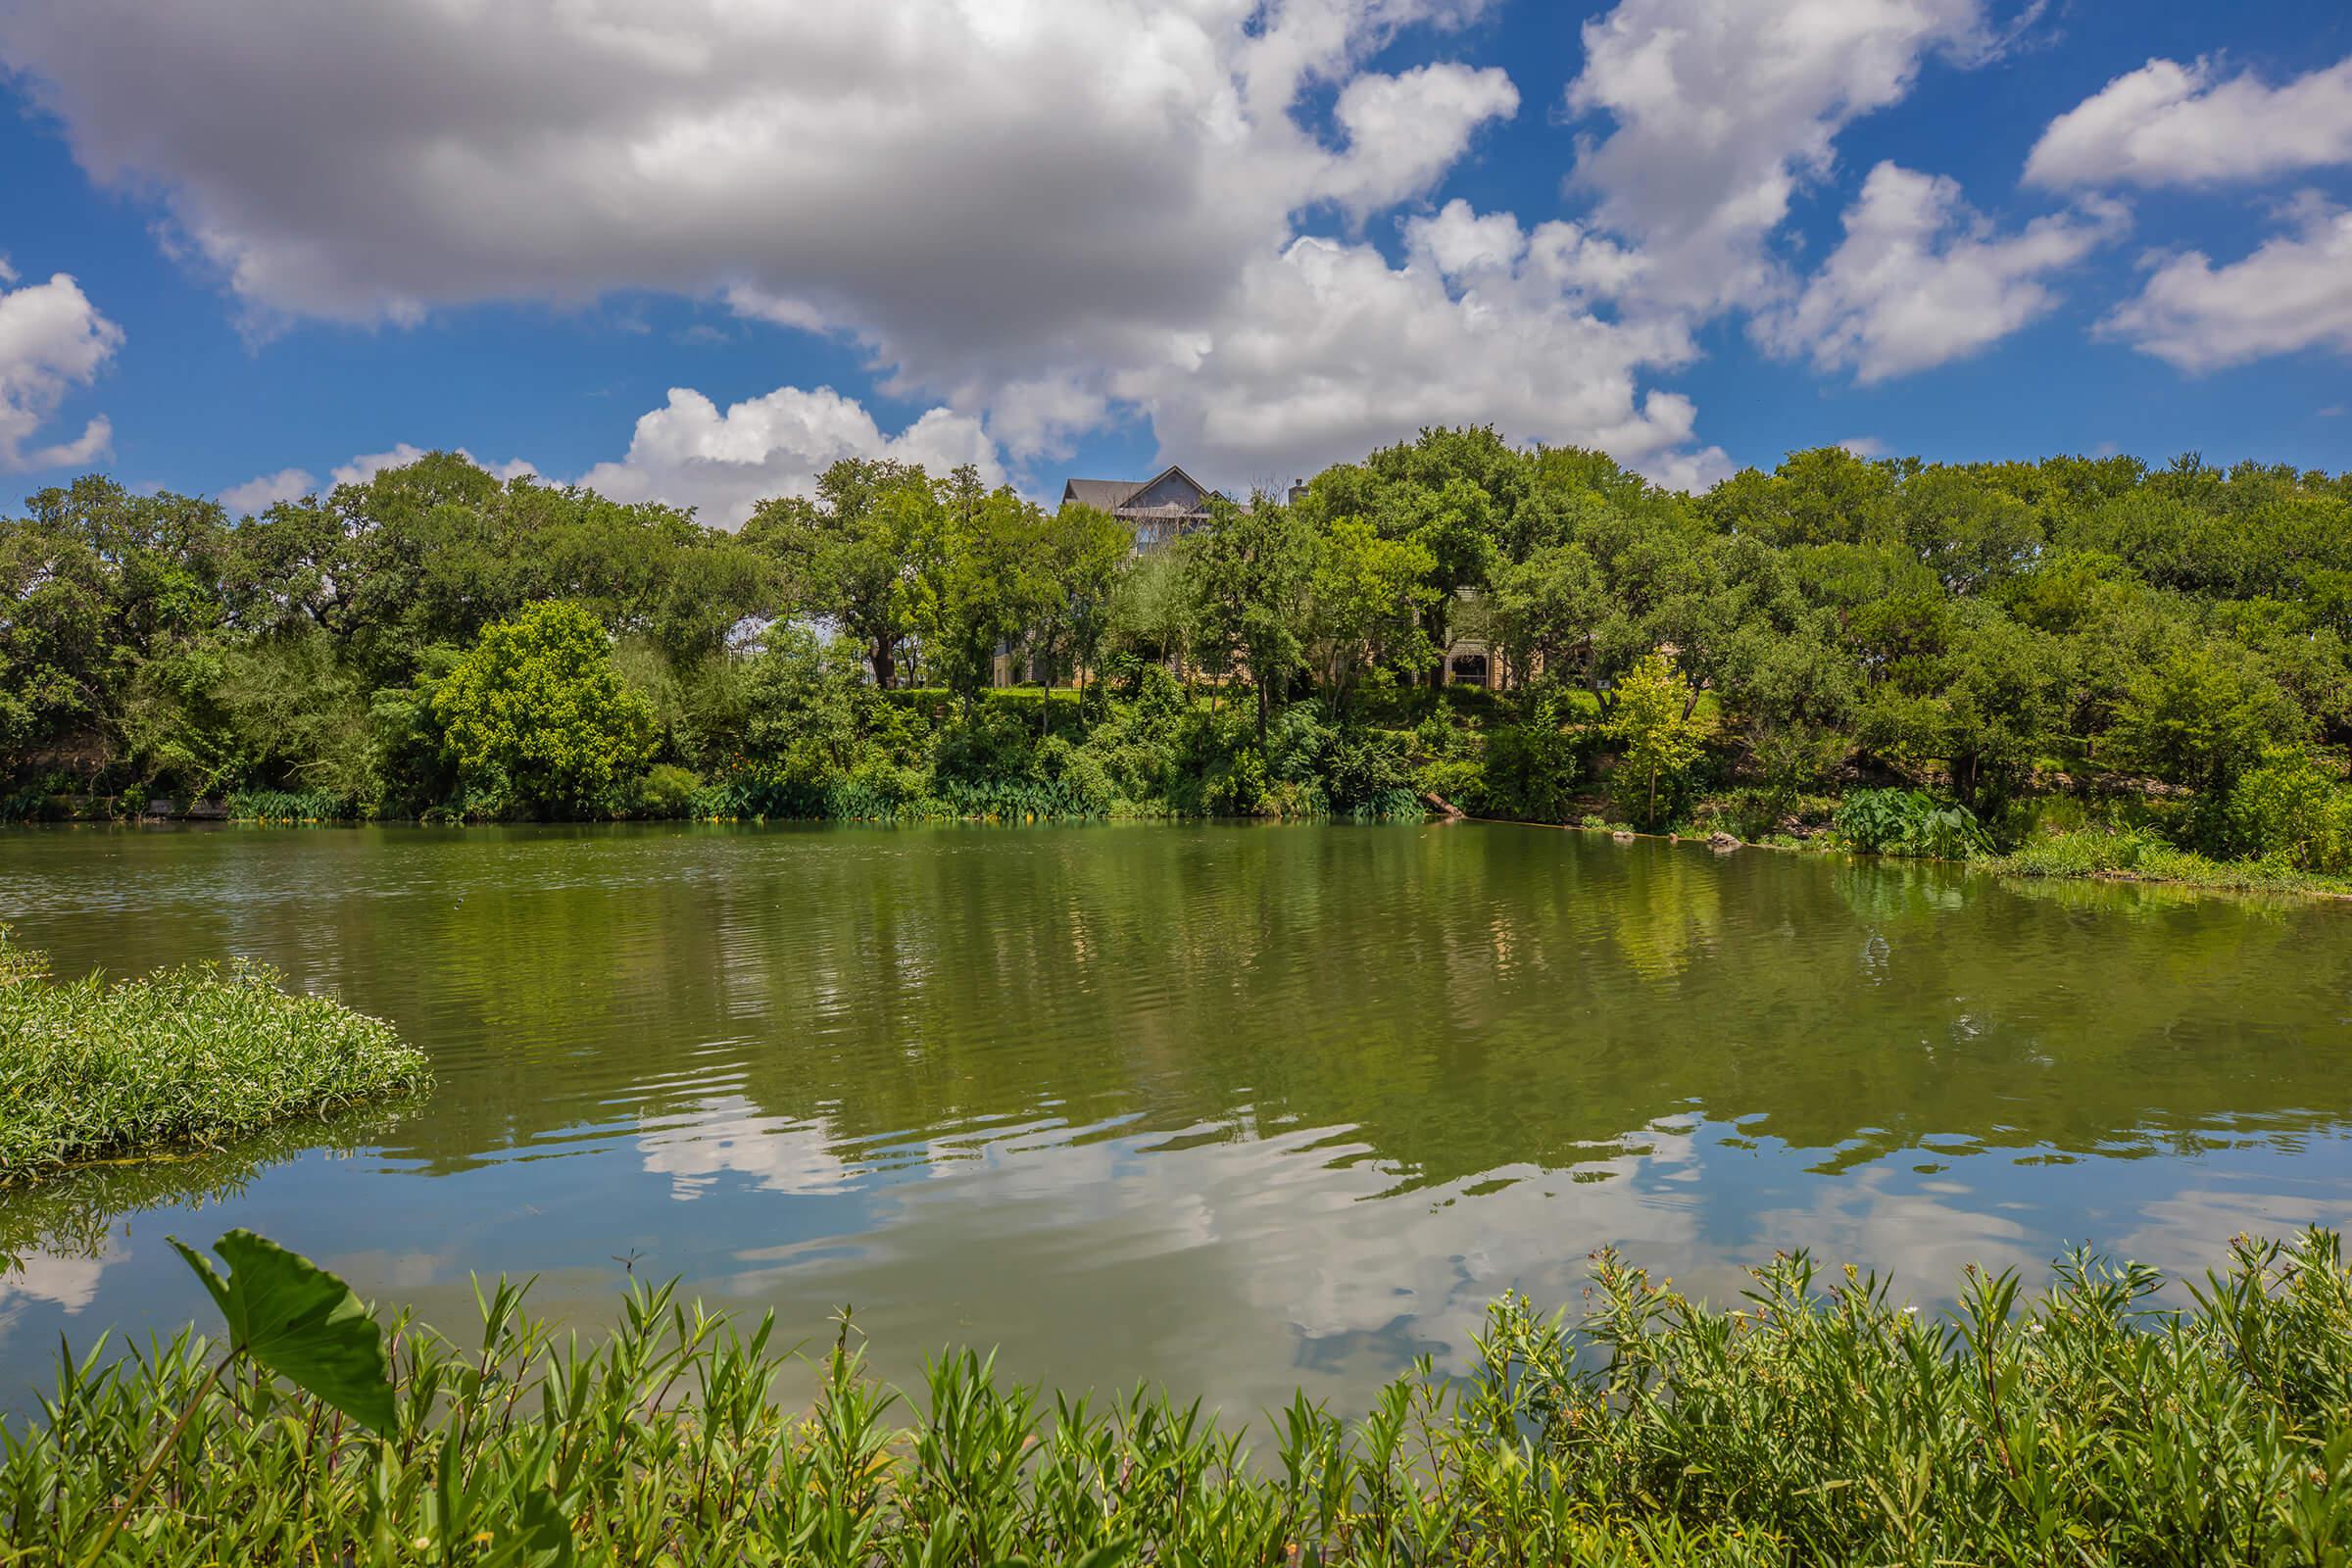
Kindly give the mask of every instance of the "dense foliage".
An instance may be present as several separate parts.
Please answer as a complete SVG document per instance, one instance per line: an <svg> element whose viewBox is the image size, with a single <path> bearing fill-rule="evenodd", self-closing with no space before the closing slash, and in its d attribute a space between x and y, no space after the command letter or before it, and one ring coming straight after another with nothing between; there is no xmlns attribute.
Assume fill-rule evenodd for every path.
<svg viewBox="0 0 2352 1568"><path fill-rule="evenodd" d="M64 982L50 975L43 957L14 945L0 926L0 1185L19 1183L86 1160L186 1146L214 1147L281 1120L420 1088L430 1080L423 1054L399 1041L389 1026L324 998L288 994L268 969L240 964L223 973L208 967L182 968L111 985L98 976Z"/></svg>
<svg viewBox="0 0 2352 1568"><path fill-rule="evenodd" d="M620 681L604 629L584 608L566 600L533 604L511 621L491 625L435 687L431 701L473 814L502 815L516 808L562 816L595 811L641 772L649 749L650 704Z"/></svg>
<svg viewBox="0 0 2352 1568"><path fill-rule="evenodd" d="M854 816L1409 812L1422 793L1487 815L1729 827L1746 837L1831 829L1840 796L1869 788L1928 794L1945 828L1884 843L2029 847L2037 823L2110 826L2184 852L2312 873L2352 871L2352 799L2342 783L2352 708L2352 476L2184 459L2158 469L2125 457L1946 466L1811 450L1690 497L1657 488L1589 451L1513 448L1488 429L1441 429L1326 471L1288 497L1214 503L1205 527L1138 555L1116 519L893 463L838 463L809 495L766 502L739 533L437 455L239 521L193 498L135 495L97 477L41 493L0 530L0 812L132 812L154 798L225 800L257 816L800 814ZM1443 686L1446 649L1497 669L1499 692Z"/></svg>
<svg viewBox="0 0 2352 1568"><path fill-rule="evenodd" d="M1709 1309L1604 1251L1582 1323L1572 1328L1506 1295L1452 1379L1423 1360L1350 1422L1298 1396L1260 1431L1157 1392L1048 1398L968 1350L943 1353L910 1396L875 1385L848 1318L813 1363L787 1360L767 1319L751 1329L638 1284L610 1339L587 1343L525 1317L517 1289L482 1290L482 1324L457 1343L401 1321L385 1334L336 1277L246 1232L220 1240L229 1274L183 1247L228 1324L225 1343L187 1332L136 1358L65 1357L40 1422L0 1432L0 1530L14 1562L264 1562L946 1564L2333 1564L2352 1554L2352 1284L2333 1235L2313 1231L2289 1246L2240 1241L2180 1307L2159 1307L2153 1271L2072 1255L2037 1299L2012 1275L1972 1271L1940 1321L1897 1303L1884 1281L1788 1255L1761 1269L1740 1309Z"/></svg>

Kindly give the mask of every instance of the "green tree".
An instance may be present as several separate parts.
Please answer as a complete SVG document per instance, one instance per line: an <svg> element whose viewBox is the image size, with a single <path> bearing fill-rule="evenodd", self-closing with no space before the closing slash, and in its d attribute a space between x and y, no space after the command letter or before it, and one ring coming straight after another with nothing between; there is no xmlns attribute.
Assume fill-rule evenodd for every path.
<svg viewBox="0 0 2352 1568"><path fill-rule="evenodd" d="M915 628L917 589L912 565L918 541L937 527L939 507L936 486L919 466L869 460L841 460L819 476L814 499L791 497L761 502L741 531L745 544L775 562L783 576L785 597L796 612L834 623L863 650L877 685L887 689L898 682L900 650Z"/></svg>
<svg viewBox="0 0 2352 1568"><path fill-rule="evenodd" d="M1041 547L1046 522L1041 512L1007 486L986 490L971 465L958 467L941 487L941 501L930 513L914 546L915 623L919 630L926 666L956 698L968 718L981 691L991 684L999 651L1010 652L1027 633L1050 577Z"/></svg>
<svg viewBox="0 0 2352 1568"><path fill-rule="evenodd" d="M1361 518L1344 517L1333 521L1315 554L1308 594L1311 633L1334 715L1345 720L1355 689L1368 673L1424 668L1437 654L1422 627L1423 615L1439 595L1428 580L1435 567L1434 556L1421 541L1385 539Z"/></svg>
<svg viewBox="0 0 2352 1568"><path fill-rule="evenodd" d="M1627 639L1631 632L1589 550L1574 540L1540 548L1524 561L1498 568L1489 603L1490 620L1516 679L1522 683L1537 673L1556 682L1576 682L1601 698L1609 674L1607 653L1612 644Z"/></svg>
<svg viewBox="0 0 2352 1568"><path fill-rule="evenodd" d="M610 637L594 615L575 603L553 601L532 606L512 620L491 625L434 690L431 701L472 803L496 815L514 807L540 815L571 815L611 808L649 757L649 705L623 682L613 663Z"/></svg>
<svg viewBox="0 0 2352 1568"><path fill-rule="evenodd" d="M1197 540L1184 534L1135 559L1121 573L1110 609L1107 636L1111 647L1136 658L1164 665L1189 681L1192 673L1193 643L1200 615L1196 593L1197 580L1189 560Z"/></svg>
<svg viewBox="0 0 2352 1568"><path fill-rule="evenodd" d="M2121 758L2169 781L2224 797L2239 776L2261 760L2267 749L2300 740L2305 723L2285 696L2245 652L2230 644L2192 644L2162 660L2132 682L2118 710L2111 732Z"/></svg>
<svg viewBox="0 0 2352 1568"><path fill-rule="evenodd" d="M1120 581L1134 554L1134 538L1123 522L1092 507L1073 505L1035 519L1029 576L1034 588L1027 646L1049 692L1063 676L1075 672L1082 678L1092 678L1109 635ZM1050 698L1041 704L1041 730L1050 726L1053 704Z"/></svg>
<svg viewBox="0 0 2352 1568"><path fill-rule="evenodd" d="M1649 828L1659 821L1659 796L1662 785L1671 804L1701 755L1708 726L1694 711L1690 684L1667 654L1654 653L1637 663L1619 687L1617 706L1606 732L1621 746L1619 770L1642 791L1642 824Z"/></svg>
<svg viewBox="0 0 2352 1568"><path fill-rule="evenodd" d="M1857 739L1880 760L1915 776L1935 760L1947 767L1952 793L1975 812L1984 813L2005 804L2031 781L2037 759L2060 742L2061 694L2067 689L2069 659L2059 642L1980 604L1970 603L1939 631L1940 649L1893 663L1863 703Z"/></svg>
<svg viewBox="0 0 2352 1568"><path fill-rule="evenodd" d="M1973 468L1938 466L1921 470L1904 481L1896 505L1905 536L1918 557L1953 594L1974 594L1992 588L2031 566L2043 539L2032 507Z"/></svg>
<svg viewBox="0 0 2352 1568"><path fill-rule="evenodd" d="M1279 693L1304 661L1304 603L1314 566L1314 540L1296 511L1261 493L1246 508L1219 496L1209 500L1209 520L1188 558L1200 610L1202 640L1228 659L1237 654L1250 672L1254 694L1257 740L1263 756L1271 713Z"/></svg>

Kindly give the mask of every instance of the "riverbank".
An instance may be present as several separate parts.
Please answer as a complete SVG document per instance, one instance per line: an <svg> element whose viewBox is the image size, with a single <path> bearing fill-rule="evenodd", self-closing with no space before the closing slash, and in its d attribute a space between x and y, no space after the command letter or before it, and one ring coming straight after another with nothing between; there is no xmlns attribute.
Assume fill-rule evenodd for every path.
<svg viewBox="0 0 2352 1568"><path fill-rule="evenodd" d="M2275 859L2220 860L2176 846L2143 831L2118 827L2093 827L2035 834L2006 854L1982 846L1957 855L1904 854L1866 850L1832 830L1748 839L1718 826L1644 833L1592 812L1573 822L1547 822L1465 812L1434 795L1422 803L1424 815L1407 816L1401 808L1348 813L1349 820L1386 822L1461 820L1507 826L1538 826L1621 839L1708 844L1719 850L1759 850L1804 854L1838 854L1958 865L2003 877L2132 883L2202 892L2273 894L2330 900L2352 900L2352 875L2304 870ZM909 826L956 823L1024 826L1061 825L1091 821L1178 821L1194 819L1169 814L1060 809L1018 787L999 792L977 792L964 802L918 801L885 813L868 816L720 814L624 818L639 822L764 823L768 821ZM297 806L270 811L153 812L127 819L67 817L55 825L115 821L122 825L223 824L250 828L369 826L369 819L308 812ZM1709 823L1730 819L1701 801L1700 818ZM1328 820L1332 813L1325 811L1283 817L1287 820Z"/></svg>
<svg viewBox="0 0 2352 1568"><path fill-rule="evenodd" d="M2036 837L2010 854L1980 857L1971 862L1996 874L2041 878L2084 878L2168 885L2214 891L2286 893L2328 898L2352 898L2352 876L2304 870L2273 860L2220 861L2130 830L2088 830Z"/></svg>
<svg viewBox="0 0 2352 1568"><path fill-rule="evenodd" d="M181 1149L214 1148L281 1121L423 1089L431 1075L422 1053L401 1042L388 1025L321 997L289 995L267 967L192 965L112 984L97 975L66 981L53 976L43 956L18 947L0 925L0 1187L14 1186L95 1160L143 1157Z"/></svg>
<svg viewBox="0 0 2352 1568"><path fill-rule="evenodd" d="M807 1407L777 1397L795 1371L769 1321L748 1328L639 1283L609 1339L574 1341L526 1316L520 1289L484 1291L482 1321L447 1340L402 1321L385 1335L334 1277L241 1232L221 1240L235 1272L210 1287L226 1311L266 1290L317 1302L318 1315L273 1338L236 1330L225 1347L189 1329L138 1361L65 1361L46 1419L0 1457L0 1536L28 1561L807 1562L1299 1563L1780 1564L1795 1561L2334 1562L2352 1544L2352 1282L2335 1236L2315 1230L2288 1244L2238 1241L2189 1311L2152 1311L2153 1271L2071 1256L2037 1298L2013 1275L1971 1270L1946 1320L1924 1319L1879 1280L1789 1254L1757 1271L1746 1305L1718 1311L1604 1251L1574 1328L1508 1294L1493 1305L1456 1380L1424 1365L1391 1385L1361 1421L1345 1421L1300 1396L1256 1427L1161 1391L1053 1399L971 1350L946 1354L904 1396L871 1378L852 1316L804 1364L816 1389Z"/></svg>
<svg viewBox="0 0 2352 1568"><path fill-rule="evenodd" d="M1706 844L1720 853L1756 850L1800 854L1825 854L1948 864L2002 877L2129 883L2205 892L2280 894L2330 900L2352 900L2352 876L2307 871L2274 861L2219 861L2146 835L2123 829L2087 829L2038 835L2008 854L1985 850L1957 857L1876 855L1833 834L1747 841L1726 833L1641 833L1624 825L1590 820L1582 823L1539 824L1625 841L1647 838L1662 842ZM1466 818L1511 825L1501 819Z"/></svg>

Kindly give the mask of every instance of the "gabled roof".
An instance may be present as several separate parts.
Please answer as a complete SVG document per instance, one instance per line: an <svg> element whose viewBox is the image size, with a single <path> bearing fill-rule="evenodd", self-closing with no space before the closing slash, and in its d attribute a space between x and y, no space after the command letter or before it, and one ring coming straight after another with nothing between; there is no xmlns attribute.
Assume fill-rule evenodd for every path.
<svg viewBox="0 0 2352 1568"><path fill-rule="evenodd" d="M1129 480L1072 479L1066 481L1063 503L1081 505L1107 512L1114 510L1143 487L1140 482Z"/></svg>
<svg viewBox="0 0 2352 1568"><path fill-rule="evenodd" d="M1179 478L1202 499L1212 493L1177 465L1171 465L1150 478L1139 481L1126 480L1071 479L1065 482L1063 504L1076 504L1115 513L1125 508L1139 496L1172 477Z"/></svg>

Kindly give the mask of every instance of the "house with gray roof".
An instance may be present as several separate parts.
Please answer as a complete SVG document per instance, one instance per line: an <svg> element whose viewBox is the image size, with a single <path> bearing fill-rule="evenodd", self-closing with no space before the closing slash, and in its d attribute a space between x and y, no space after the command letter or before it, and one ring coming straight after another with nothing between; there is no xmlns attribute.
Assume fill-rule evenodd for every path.
<svg viewBox="0 0 2352 1568"><path fill-rule="evenodd" d="M1061 504L1088 506L1118 518L1132 529L1137 551L1147 550L1206 523L1208 498L1214 494L1174 464L1147 480L1068 479Z"/></svg>

